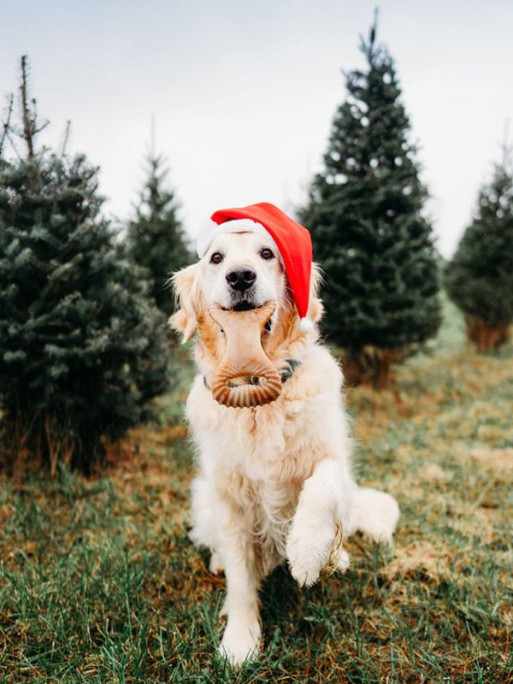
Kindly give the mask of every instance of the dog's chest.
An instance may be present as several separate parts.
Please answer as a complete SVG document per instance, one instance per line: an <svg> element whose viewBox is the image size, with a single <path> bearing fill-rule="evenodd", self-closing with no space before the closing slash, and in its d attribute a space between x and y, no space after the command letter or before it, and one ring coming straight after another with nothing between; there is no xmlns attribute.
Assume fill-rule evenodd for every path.
<svg viewBox="0 0 513 684"><path fill-rule="evenodd" d="M287 413L275 409L266 416L260 409L238 413L236 422L232 423L229 435L218 433L214 457L217 485L224 490L254 519L255 531L262 536L281 537L285 524L294 513L304 480L312 474L312 462L298 446L298 441L294 435L294 425Z"/></svg>
<svg viewBox="0 0 513 684"><path fill-rule="evenodd" d="M236 409L219 406L206 391L202 382L196 382L192 389L187 406L187 413L197 446L202 468L217 474L216 479L231 477L231 473L254 483L269 483L272 489L284 487L292 481L302 481L311 474L313 446L304 431L304 423L297 403L285 402L280 399L272 404L254 409Z"/></svg>
<svg viewBox="0 0 513 684"><path fill-rule="evenodd" d="M305 434L298 440L298 435L301 431L297 417L285 408L281 411L276 405L271 412L264 407L253 409L220 409L231 413L224 420L210 420L204 415L205 429L200 429L202 445L201 453L205 453L205 447L216 468L226 472L235 471L254 482L264 482L279 483L284 485L291 480L303 480L311 474L312 466L311 454L314 450Z"/></svg>

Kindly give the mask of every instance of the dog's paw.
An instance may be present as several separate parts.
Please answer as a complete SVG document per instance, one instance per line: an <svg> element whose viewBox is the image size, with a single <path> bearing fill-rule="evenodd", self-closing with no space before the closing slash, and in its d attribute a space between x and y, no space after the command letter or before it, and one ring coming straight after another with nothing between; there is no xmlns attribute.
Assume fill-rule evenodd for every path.
<svg viewBox="0 0 513 684"><path fill-rule="evenodd" d="M345 549L340 546L333 554L332 559L332 563L335 571L337 571L341 573L345 573L349 568L350 564L350 559L349 555Z"/></svg>
<svg viewBox="0 0 513 684"><path fill-rule="evenodd" d="M318 580L323 563L313 558L305 558L301 553L295 554L291 550L288 554L289 567L292 576L300 586L310 587Z"/></svg>
<svg viewBox="0 0 513 684"><path fill-rule="evenodd" d="M256 659L258 655L260 642L260 625L257 623L250 627L229 621L225 631L219 649L221 656L227 659L230 664L234 666L238 666Z"/></svg>
<svg viewBox="0 0 513 684"><path fill-rule="evenodd" d="M301 515L296 515L287 541L286 552L291 574L300 586L311 586L318 580L321 570L328 560L334 539L334 526L326 525L318 527L304 521Z"/></svg>
<svg viewBox="0 0 513 684"><path fill-rule="evenodd" d="M360 487L356 492L354 506L354 527L362 532L364 536L372 541L391 544L393 540L393 535L399 519L400 513L399 507L397 501L390 495L384 492L369 488Z"/></svg>
<svg viewBox="0 0 513 684"><path fill-rule="evenodd" d="M209 566L209 570L213 575L218 575L224 572L224 565L219 554L217 552L213 552L210 559Z"/></svg>

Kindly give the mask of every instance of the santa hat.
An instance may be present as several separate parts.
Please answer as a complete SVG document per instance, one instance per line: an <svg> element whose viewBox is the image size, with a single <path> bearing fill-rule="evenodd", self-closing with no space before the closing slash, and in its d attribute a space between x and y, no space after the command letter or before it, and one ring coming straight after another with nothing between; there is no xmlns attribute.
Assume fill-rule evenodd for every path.
<svg viewBox="0 0 513 684"><path fill-rule="evenodd" d="M306 318L309 300L311 267L312 263L312 242L308 230L293 220L271 203L262 202L245 207L220 210L213 213L208 223L201 228L197 238L197 250L200 258L204 256L215 236L221 233L252 232L265 235L278 252L285 269L294 301L300 318L300 327L305 333L313 329L311 321Z"/></svg>

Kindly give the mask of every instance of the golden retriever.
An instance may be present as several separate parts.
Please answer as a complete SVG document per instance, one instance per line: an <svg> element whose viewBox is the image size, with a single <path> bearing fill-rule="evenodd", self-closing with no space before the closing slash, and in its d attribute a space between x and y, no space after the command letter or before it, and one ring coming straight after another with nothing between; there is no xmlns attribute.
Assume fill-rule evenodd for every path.
<svg viewBox="0 0 513 684"><path fill-rule="evenodd" d="M350 565L347 553L342 547L340 539L359 529L370 539L390 541L399 517L399 507L390 495L356 485L351 462L352 444L341 392L343 377L337 362L318 341L317 325L323 309L317 294L320 273L314 265L308 314L314 331L302 332L281 262L274 252L275 246L263 235L242 232L217 235L202 260L173 275L173 282L179 306L170 323L188 341L196 334L195 358L199 371L188 397L186 412L197 452L198 470L192 486L192 540L211 549L210 570L226 574L227 592L224 608L227 623L219 650L235 665L257 655L261 636L257 593L260 581L278 565L286 561L294 578L301 585L312 586L328 561L342 572ZM261 306L271 300L277 307L262 336L262 346L283 377L283 390L277 401L254 408L228 408L215 402L208 387L225 348L223 332L207 313L212 304L239 310ZM255 273L247 290L234 289L228 274L241 265Z"/></svg>

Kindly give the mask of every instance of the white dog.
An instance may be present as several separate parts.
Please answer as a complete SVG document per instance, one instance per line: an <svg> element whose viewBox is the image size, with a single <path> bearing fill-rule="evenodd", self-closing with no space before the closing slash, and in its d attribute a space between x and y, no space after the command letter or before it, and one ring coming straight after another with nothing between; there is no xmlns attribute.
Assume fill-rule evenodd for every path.
<svg viewBox="0 0 513 684"><path fill-rule="evenodd" d="M261 633L257 593L260 581L285 560L299 585L313 585L327 562L344 572L350 563L340 540L358 529L373 540L390 541L399 517L399 507L391 495L357 486L353 475L351 459L352 445L341 394L342 372L326 348L318 343L317 323L323 310L317 295L318 270L313 266L307 319L313 324L308 332L303 331L276 243L263 231L239 231L233 232L213 231L203 259L175 274L173 281L180 308L170 321L187 341L196 333L195 359L199 370L188 399L186 409L198 455L198 472L192 487L193 540L211 550L210 570L215 573L225 571L227 590L224 612L228 618L220 650L235 665L257 655ZM276 401L256 408L228 408L215 402L208 387L224 350L223 332L206 312L213 303L238 310L258 307L269 301L276 303L276 311L263 333L262 347L282 375L283 391Z"/></svg>

